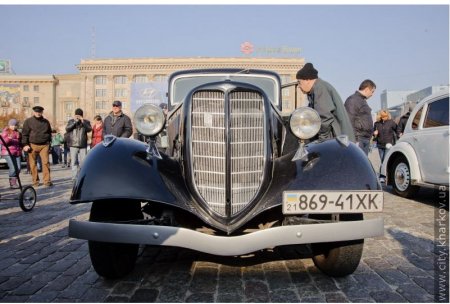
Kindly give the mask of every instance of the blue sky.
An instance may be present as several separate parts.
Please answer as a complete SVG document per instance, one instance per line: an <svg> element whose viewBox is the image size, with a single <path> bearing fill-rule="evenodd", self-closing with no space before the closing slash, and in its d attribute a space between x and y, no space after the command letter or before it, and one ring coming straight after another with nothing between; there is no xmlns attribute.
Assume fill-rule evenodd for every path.
<svg viewBox="0 0 450 304"><path fill-rule="evenodd" d="M83 59L91 58L92 30L95 29L95 58L183 57L241 57L240 44L248 40L256 47L283 47L301 48L298 56L315 65L321 78L334 85L344 100L356 90L362 80L370 77L377 85L377 91L369 103L374 110L378 109L382 90L417 90L429 86L449 83L449 5L329 5L316 5L55 5L0 5L1 16L0 25L2 39L0 45L0 59L9 59L16 74L64 74L77 73L76 65ZM262 57L276 57L281 55L262 54L256 55Z"/></svg>

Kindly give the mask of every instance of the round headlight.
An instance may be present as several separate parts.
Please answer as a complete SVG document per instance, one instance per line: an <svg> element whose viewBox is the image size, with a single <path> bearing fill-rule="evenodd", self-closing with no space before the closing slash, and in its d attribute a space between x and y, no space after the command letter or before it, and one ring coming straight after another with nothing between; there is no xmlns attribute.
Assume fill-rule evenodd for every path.
<svg viewBox="0 0 450 304"><path fill-rule="evenodd" d="M161 132L164 127L165 123L165 118L164 114L161 109L157 106L150 104L144 104L135 112L133 120L134 120L134 124L137 130L142 134L146 136L151 136L156 135Z"/></svg>
<svg viewBox="0 0 450 304"><path fill-rule="evenodd" d="M319 114L314 109L307 107L300 107L294 111L291 115L290 120L290 127L292 132L297 138L302 139L309 139L315 136L319 132L321 125L321 120Z"/></svg>

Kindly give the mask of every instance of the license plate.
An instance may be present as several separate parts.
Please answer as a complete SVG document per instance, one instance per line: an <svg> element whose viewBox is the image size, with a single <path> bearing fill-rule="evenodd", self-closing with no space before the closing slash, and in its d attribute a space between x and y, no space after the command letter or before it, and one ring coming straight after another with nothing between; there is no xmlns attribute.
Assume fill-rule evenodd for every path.
<svg viewBox="0 0 450 304"><path fill-rule="evenodd" d="M283 203L282 210L283 214L324 213L354 213L377 212L381 212L383 209L383 191L283 191Z"/></svg>

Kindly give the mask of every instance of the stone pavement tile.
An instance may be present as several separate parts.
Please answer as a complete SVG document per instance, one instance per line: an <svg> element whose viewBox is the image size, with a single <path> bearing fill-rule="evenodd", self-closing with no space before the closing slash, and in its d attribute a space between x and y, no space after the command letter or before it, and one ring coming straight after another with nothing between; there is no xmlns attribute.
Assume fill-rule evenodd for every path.
<svg viewBox="0 0 450 304"><path fill-rule="evenodd" d="M33 295L31 295L27 301L27 302L34 303L46 303L53 302L54 299L58 296L59 292L57 291L39 291L39 292Z"/></svg>
<svg viewBox="0 0 450 304"><path fill-rule="evenodd" d="M77 283L72 283L72 284L58 294L58 297L65 299L73 299L72 301L77 299L81 299L88 290L92 288L92 286L87 284Z"/></svg>
<svg viewBox="0 0 450 304"><path fill-rule="evenodd" d="M1 300L1 302L8 303L26 303L29 298L29 296L19 295L14 295L6 294Z"/></svg>
<svg viewBox="0 0 450 304"><path fill-rule="evenodd" d="M222 274L221 276L219 273L218 286L218 290L222 293L239 293L243 294L243 282L240 277L241 276L235 275L237 276L228 275L226 276Z"/></svg>
<svg viewBox="0 0 450 304"><path fill-rule="evenodd" d="M157 302L173 303L175 302L179 303L180 302L184 302L188 289L188 285L164 285L161 289L158 298L157 297Z"/></svg>
<svg viewBox="0 0 450 304"><path fill-rule="evenodd" d="M216 289L218 273L218 268L208 267L196 267L193 276L189 289L193 293L214 293Z"/></svg>
<svg viewBox="0 0 450 304"><path fill-rule="evenodd" d="M4 271L2 270L5 269L19 262L19 259L15 257L11 257L7 258L0 260L0 271ZM3 272L2 275L4 275Z"/></svg>
<svg viewBox="0 0 450 304"><path fill-rule="evenodd" d="M85 273L90 269L93 268L91 264L91 262L89 258L86 258L75 262L72 266L65 271L64 270L64 275L72 275L77 276L81 275Z"/></svg>
<svg viewBox="0 0 450 304"><path fill-rule="evenodd" d="M377 270L376 273L382 277L384 281L391 285L398 286L399 284L411 282L410 278L409 278L399 270L395 269L385 269L381 270Z"/></svg>
<svg viewBox="0 0 450 304"><path fill-rule="evenodd" d="M356 280L361 286L365 286L366 289L371 290L392 290L389 286L381 277L376 274L355 274L353 275Z"/></svg>
<svg viewBox="0 0 450 304"><path fill-rule="evenodd" d="M28 264L24 264L16 263L2 270L2 275L7 276L16 276L21 275L26 272L26 270L31 266Z"/></svg>
<svg viewBox="0 0 450 304"><path fill-rule="evenodd" d="M242 303L244 299L243 298L243 294L241 293L223 293L219 291L219 292L217 295L216 302L221 303Z"/></svg>
<svg viewBox="0 0 450 304"><path fill-rule="evenodd" d="M266 282L262 281L257 281L252 280L248 281L244 281L244 288L245 302L268 302L270 301L269 290L267 285Z"/></svg>
<svg viewBox="0 0 450 304"><path fill-rule="evenodd" d="M48 255L43 261L44 262L54 262L59 261L66 257L66 256L70 253L66 252L57 251L53 253Z"/></svg>
<svg viewBox="0 0 450 304"><path fill-rule="evenodd" d="M107 303L125 303L129 302L130 299L128 297L122 296L117 296L111 295L107 297L104 302Z"/></svg>
<svg viewBox="0 0 450 304"><path fill-rule="evenodd" d="M156 300L158 296L158 290L154 289L137 289L130 299L130 302L135 303L143 303L156 302Z"/></svg>
<svg viewBox="0 0 450 304"><path fill-rule="evenodd" d="M275 303L295 303L299 302L300 299L296 292L296 290L292 289L278 289L276 290L272 290L269 292L270 302Z"/></svg>
<svg viewBox="0 0 450 304"><path fill-rule="evenodd" d="M85 302L91 302L89 303L98 302L103 302L109 294L109 291L104 289L93 288L89 288L84 294L80 300L80 301Z"/></svg>
<svg viewBox="0 0 450 304"><path fill-rule="evenodd" d="M398 287L396 291L406 299L410 302L431 302L433 301L433 297L426 292L420 287L416 284L403 284Z"/></svg>
<svg viewBox="0 0 450 304"><path fill-rule="evenodd" d="M316 294L316 296L300 298L300 303L325 303L326 301L326 299L322 296L317 296Z"/></svg>
<svg viewBox="0 0 450 304"><path fill-rule="evenodd" d="M434 278L429 277L425 277L423 278L414 278L413 281L418 285L428 292L430 295L434 295L435 293L435 282Z"/></svg>
<svg viewBox="0 0 450 304"><path fill-rule="evenodd" d="M316 296L320 294L320 290L315 286L312 284L297 284L297 291L300 297L303 298L312 297Z"/></svg>
<svg viewBox="0 0 450 304"><path fill-rule="evenodd" d="M193 293L186 298L185 302L188 303L210 303L214 302L214 294L212 293Z"/></svg>
<svg viewBox="0 0 450 304"><path fill-rule="evenodd" d="M52 271L62 273L69 269L71 267L77 262L73 260L68 260L62 259L60 260L55 262L52 266L47 269L47 271Z"/></svg>
<svg viewBox="0 0 450 304"><path fill-rule="evenodd" d="M411 264L412 264L424 270L434 270L433 258L423 258L416 255L414 254L412 254L407 257L407 258Z"/></svg>
<svg viewBox="0 0 450 304"><path fill-rule="evenodd" d="M111 292L112 295L120 295L129 296L133 295L136 290L139 286L135 283L131 282L121 282L119 281L113 288Z"/></svg>
<svg viewBox="0 0 450 304"><path fill-rule="evenodd" d="M265 274L266 280L270 290L273 291L280 289L290 289L295 287L288 272L286 271L265 271Z"/></svg>
<svg viewBox="0 0 450 304"><path fill-rule="evenodd" d="M331 303L348 303L349 301L345 295L341 292L333 292L329 293L325 293L326 302Z"/></svg>
<svg viewBox="0 0 450 304"><path fill-rule="evenodd" d="M27 277L8 277L10 278L6 281L0 284L0 296L5 294L9 291L12 291L18 287L19 287L24 284L31 279Z"/></svg>
<svg viewBox="0 0 450 304"><path fill-rule="evenodd" d="M258 264L257 265L253 265L244 267L242 269L242 276L244 280L244 281L251 280L265 280L264 273L262 266L263 265Z"/></svg>
<svg viewBox="0 0 450 304"><path fill-rule="evenodd" d="M408 276L411 277L428 277L429 275L427 272L419 268L418 268L411 264L408 264L411 266L399 266L398 269Z"/></svg>
<svg viewBox="0 0 450 304"><path fill-rule="evenodd" d="M392 265L382 258L378 257L373 257L375 258L364 258L363 261L372 269L376 271L379 270L383 269L387 269L392 268Z"/></svg>
<svg viewBox="0 0 450 304"><path fill-rule="evenodd" d="M38 281L48 282L52 281L61 275L60 273L52 272L42 272L32 276L32 278L33 280Z"/></svg>
<svg viewBox="0 0 450 304"><path fill-rule="evenodd" d="M10 294L15 295L25 295L29 296L34 294L38 291L42 289L49 282L44 282L40 281L30 280L19 286L10 292Z"/></svg>
<svg viewBox="0 0 450 304"><path fill-rule="evenodd" d="M409 302L399 294L393 291L372 291L371 293L370 291L370 295L376 302L389 303L400 303Z"/></svg>

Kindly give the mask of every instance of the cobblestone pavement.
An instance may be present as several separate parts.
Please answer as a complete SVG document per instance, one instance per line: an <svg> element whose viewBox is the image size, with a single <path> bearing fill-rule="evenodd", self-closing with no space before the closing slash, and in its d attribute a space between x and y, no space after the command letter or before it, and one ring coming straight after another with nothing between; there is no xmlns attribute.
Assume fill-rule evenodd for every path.
<svg viewBox="0 0 450 304"><path fill-rule="evenodd" d="M142 249L135 270L122 280L106 280L98 276L91 265L86 241L68 238L68 222L70 218L87 219L90 204L70 205L68 201L71 189L70 170L52 166L52 175L55 186L51 188L37 188L38 201L32 212L25 213L20 209L17 201L0 201L0 302L433 302L434 286L433 254L434 234L433 222L437 201L436 193L430 190L421 190L414 200L403 199L392 194L390 188L385 188L385 236L366 240L362 261L355 273L343 278L331 278L319 272L308 255L307 247L299 252L292 247L262 252L242 258L220 258L184 249L146 247ZM7 170L1 169L0 174L0 190L3 197L17 196L18 192L7 189ZM23 184L30 184L30 175L22 174ZM377 217L379 213L367 217Z"/></svg>

